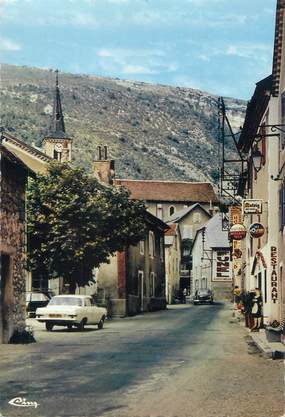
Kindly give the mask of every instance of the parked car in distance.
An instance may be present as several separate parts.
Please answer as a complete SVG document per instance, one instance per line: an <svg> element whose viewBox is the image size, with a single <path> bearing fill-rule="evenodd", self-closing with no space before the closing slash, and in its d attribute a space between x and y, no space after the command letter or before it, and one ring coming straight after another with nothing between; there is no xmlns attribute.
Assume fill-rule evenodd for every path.
<svg viewBox="0 0 285 417"><path fill-rule="evenodd" d="M104 322L107 315L107 311L106 308L95 305L91 296L73 295L60 295L52 297L52 298L47 306L36 310L36 319L40 322L45 322L47 331L51 331L55 325L60 326L67 326L68 330L74 326L83 331L85 325L94 324L98 325L99 330L103 328Z"/></svg>
<svg viewBox="0 0 285 417"><path fill-rule="evenodd" d="M207 303L213 304L214 300L213 297L213 293L211 290L207 289L196 290L193 300L194 305L200 304Z"/></svg>
<svg viewBox="0 0 285 417"><path fill-rule="evenodd" d="M35 292L37 291L32 292L28 291L30 292L26 292L26 309L27 317L35 317L36 315L36 309L40 307L44 307L49 303L50 299L47 294L45 294L42 292Z"/></svg>

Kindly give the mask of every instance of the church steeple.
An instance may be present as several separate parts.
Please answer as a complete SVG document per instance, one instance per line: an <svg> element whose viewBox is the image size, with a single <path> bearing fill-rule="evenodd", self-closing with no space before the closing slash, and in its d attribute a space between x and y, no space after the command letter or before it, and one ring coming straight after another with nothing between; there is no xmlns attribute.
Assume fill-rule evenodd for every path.
<svg viewBox="0 0 285 417"><path fill-rule="evenodd" d="M62 110L60 94L58 79L58 70L56 70L56 83L55 94L54 98L53 109L49 131L49 135L50 137L59 138L65 138L66 136L65 129L64 118Z"/></svg>
<svg viewBox="0 0 285 417"><path fill-rule="evenodd" d="M71 162L71 155L72 139L67 136L65 130L64 118L62 108L61 101L58 78L58 70L56 70L56 80L54 100L53 107L48 134L43 140L43 145L45 153L51 157L61 162Z"/></svg>

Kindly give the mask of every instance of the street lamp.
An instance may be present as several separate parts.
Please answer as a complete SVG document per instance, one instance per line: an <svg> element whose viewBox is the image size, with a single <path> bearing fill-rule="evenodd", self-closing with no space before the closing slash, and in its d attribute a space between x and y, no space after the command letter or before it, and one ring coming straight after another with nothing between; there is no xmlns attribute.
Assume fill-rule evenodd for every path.
<svg viewBox="0 0 285 417"><path fill-rule="evenodd" d="M254 167L257 173L258 172L259 172L261 168L262 160L263 156L261 152L260 151L257 146L256 146L253 151L252 155L252 159Z"/></svg>

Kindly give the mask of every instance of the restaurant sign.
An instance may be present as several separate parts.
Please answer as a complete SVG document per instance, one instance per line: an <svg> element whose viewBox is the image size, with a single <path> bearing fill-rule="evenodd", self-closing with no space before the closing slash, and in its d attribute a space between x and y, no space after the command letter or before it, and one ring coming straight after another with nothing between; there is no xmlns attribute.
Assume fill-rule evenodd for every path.
<svg viewBox="0 0 285 417"><path fill-rule="evenodd" d="M276 303L278 299L278 285L277 266L277 247L273 246L271 246L271 264L272 268L271 277L271 298L274 304L275 303Z"/></svg>
<svg viewBox="0 0 285 417"><path fill-rule="evenodd" d="M255 214L259 215L262 214L262 206L263 200L257 199L245 199L242 204L243 210L243 214L246 215Z"/></svg>

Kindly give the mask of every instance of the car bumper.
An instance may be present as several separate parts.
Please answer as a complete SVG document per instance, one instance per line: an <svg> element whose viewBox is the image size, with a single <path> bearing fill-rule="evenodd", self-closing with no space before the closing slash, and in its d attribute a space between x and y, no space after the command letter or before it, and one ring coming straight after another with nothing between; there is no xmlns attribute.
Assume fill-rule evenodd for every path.
<svg viewBox="0 0 285 417"><path fill-rule="evenodd" d="M64 317L60 318L54 317L36 317L37 321L43 323L47 323L47 322L51 323L55 325L64 326L70 324L77 324L77 326L80 322L81 321L76 318L72 318Z"/></svg>

